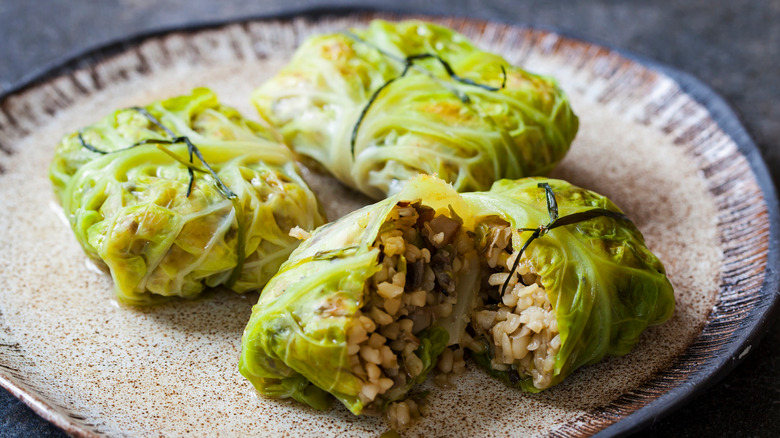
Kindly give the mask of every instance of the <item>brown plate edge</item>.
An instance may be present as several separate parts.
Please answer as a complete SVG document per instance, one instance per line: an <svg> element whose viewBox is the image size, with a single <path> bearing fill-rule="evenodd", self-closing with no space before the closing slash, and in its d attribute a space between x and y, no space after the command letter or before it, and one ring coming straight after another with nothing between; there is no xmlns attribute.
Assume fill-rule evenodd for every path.
<svg viewBox="0 0 780 438"><path fill-rule="evenodd" d="M755 143L733 109L722 96L693 76L663 64L605 44L595 43L670 77L683 92L705 108L718 127L736 144L738 151L745 159L763 198L769 235L757 236L767 247L764 275L760 279L760 286L751 294L741 294L738 285L742 278L733 283L730 278L721 278L719 297L701 333L684 353L676 359L671 368L660 373L656 378L634 391L623 395L603 409L602 420L608 427L589 429L598 438L626 435L648 426L678 409L721 380L743 361L749 350L757 345L766 333L768 326L780 312L780 270L772 267L780 266L780 212L777 193L771 174ZM621 406L629 406L649 396L650 400L635 411L621 412ZM740 252L727 256L724 251L724 272L728 272L729 260L739 261L742 256ZM666 383L676 381L678 385L659 395L654 393ZM611 415L621 415L620 422L610 421L607 417ZM563 32L562 36L589 41ZM685 381L679 380L678 373L685 373ZM719 222L719 232L727 225ZM565 427L559 430L564 436L567 431ZM742 306L753 306L743 312Z"/></svg>
<svg viewBox="0 0 780 438"><path fill-rule="evenodd" d="M100 436L80 426L76 422L44 400L36 395L35 391L26 390L23 385L18 383L8 376L6 374L5 370L0 370L0 386L9 391L10 394L17 398L45 420L58 427L70 436L80 438L96 438Z"/></svg>
<svg viewBox="0 0 780 438"><path fill-rule="evenodd" d="M552 432L552 436L583 436L595 434L600 437L624 435L644 427L677 409L723 378L742 361L749 348L758 343L780 307L780 271L770 268L780 265L780 215L774 183L757 147L728 103L714 91L693 76L618 48L546 26L529 26L492 20L496 23L517 27L543 30L577 42L603 47L620 56L669 77L683 92L705 108L718 127L738 146L738 154L744 157L765 202L768 235L760 238L767 249L764 276L760 280L760 287L750 294L740 294L726 277L721 279L718 301L709 316L702 332L672 366L638 388L621 396L609 404L586 414ZM364 15L368 18L382 13L382 18L425 17L445 18L443 14L353 7L317 7L227 20L198 22L165 28L126 37L75 53L26 76L16 85L0 94L0 109L9 97L49 82L71 72L107 59L147 40L173 32L195 32L245 22L302 18L315 21L326 16ZM38 414L72 436L92 437L99 436L86 429L16 381L6 370L0 368L0 384ZM483 25L489 21L462 17L456 18ZM724 267L728 270L729 260L726 249ZM718 223L719 231L726 225ZM0 143L0 151L6 150Z"/></svg>

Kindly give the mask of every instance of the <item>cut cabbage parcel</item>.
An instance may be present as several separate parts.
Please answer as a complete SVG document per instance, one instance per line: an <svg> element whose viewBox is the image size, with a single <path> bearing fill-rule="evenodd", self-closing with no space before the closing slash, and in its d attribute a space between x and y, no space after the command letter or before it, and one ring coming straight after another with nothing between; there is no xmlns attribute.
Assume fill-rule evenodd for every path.
<svg viewBox="0 0 780 438"><path fill-rule="evenodd" d="M263 395L296 399L317 408L325 408L333 395L355 414L383 412L394 402L402 399L432 370L443 351L466 348L480 365L507 383L535 393L556 384L579 367L595 363L607 355L626 355L647 326L666 321L674 311L674 293L660 261L648 250L638 229L605 197L556 179L536 178L497 181L489 192L458 194L450 185L427 175L412 179L398 194L320 228L301 244L263 291L244 333L240 370Z"/></svg>
<svg viewBox="0 0 780 438"><path fill-rule="evenodd" d="M260 289L297 245L297 240L287 235L295 225L309 231L324 223L317 200L300 176L292 154L285 146L270 140L261 126L245 119L234 109L221 105L214 93L206 89L195 89L191 94L153 103L148 106L118 110L97 123L64 137L58 146L50 170L50 179L78 241L89 257L110 270L118 298L123 303L140 305L158 302L162 296L195 297L206 287L223 285L237 292Z"/></svg>
<svg viewBox="0 0 780 438"><path fill-rule="evenodd" d="M417 174L433 174L453 184L457 192L487 190L497 179L544 175L560 161L567 151L577 131L578 119L572 111L567 98L551 77L532 74L512 65L501 56L481 50L462 35L442 26L416 21L393 23L377 20L364 29L313 37L302 43L285 69L254 91L253 102L262 116L275 126L296 152L320 164L345 184L378 200L396 191L403 181Z"/></svg>

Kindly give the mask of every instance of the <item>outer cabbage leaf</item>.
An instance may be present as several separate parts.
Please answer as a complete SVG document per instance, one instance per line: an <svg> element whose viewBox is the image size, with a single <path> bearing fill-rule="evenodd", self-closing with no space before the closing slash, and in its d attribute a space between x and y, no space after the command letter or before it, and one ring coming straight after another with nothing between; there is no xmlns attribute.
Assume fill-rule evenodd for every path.
<svg viewBox="0 0 780 438"><path fill-rule="evenodd" d="M474 230L476 224L495 216L505 219L514 228L513 245L518 252L529 233L520 234L517 228L537 228L550 222L544 190L537 187L540 182L549 182L556 196L560 217L597 208L620 212L618 208L605 197L559 180L540 178L497 182L489 192L459 194L436 178L423 176L412 179L399 194L346 216L338 221L319 228L291 256L265 288L253 312L243 337L240 371L263 395L294 398L317 408L326 407L322 402L330 392L356 414L364 411L358 396L362 381L351 373L348 364L346 333L363 301L367 282L377 270L379 250L371 246L396 202L419 200L438 211L450 208L462 220L464 229ZM526 248L525 253L539 275L556 313L562 345L555 359L553 385L581 366L594 363L608 355L623 355L631 349L646 326L666 321L674 311L673 291L660 262L645 246L642 235L631 222L607 217L595 218L553 229ZM434 365L444 346L461 339L459 331L464 331L481 283L460 278L457 296L459 301L449 317L438 320L424 336L426 340L417 352L426 367L421 379ZM514 373L491 370L489 349L474 359L492 374L527 391L537 392L530 378L525 380ZM480 272L472 270L463 274L479 278Z"/></svg>
<svg viewBox="0 0 780 438"><path fill-rule="evenodd" d="M319 228L296 249L263 291L243 335L239 370L261 394L274 397L291 397L317 408L326 407L321 402L329 392L357 415L365 408L359 398L362 382L350 369L347 351L347 330L354 321L356 313L363 304L367 280L380 269L378 258L379 250L372 247L382 225L397 202L425 199L427 205L437 210L452 207L461 217L468 217L468 207L448 185L432 178L421 178L407 185L405 189L393 197L356 211L335 222ZM435 365L438 357L447 344L449 336L445 328L435 326L417 335L422 344L416 352L423 362L423 371L416 379L411 379L397 397L402 397L414 384L420 382Z"/></svg>
<svg viewBox="0 0 780 438"><path fill-rule="evenodd" d="M631 222L605 217L596 218L553 229L529 245L524 254L541 278L556 315L561 339L561 347L556 357L552 385L558 383L580 366L596 363L608 355L624 355L632 349L645 327L665 322L674 312L674 293L662 264L646 247L642 234ZM531 233L518 234L517 228L536 228L549 222L545 191L537 186L542 182L549 183L556 197L560 217L596 208L621 211L606 197L559 180L540 178L529 178L517 181L497 181L489 192L462 195L481 216L499 215L514 227L513 246L517 252ZM476 361L506 382L532 392L539 392L530 379L491 369L489 351Z"/></svg>
<svg viewBox="0 0 780 438"><path fill-rule="evenodd" d="M99 122L80 131L83 144L78 132L65 137L58 146L50 170L50 178L78 241L88 256L111 271L119 301L138 305L158 302L157 296L195 297L207 286L225 285L238 292L262 288L298 243L287 234L295 225L311 230L325 222L316 199L299 174L291 152L283 146L268 139L261 126L242 118L236 110L220 105L215 95L207 89L195 89L192 94L149 104L144 109L175 135L189 137L219 178L237 197L233 201L219 191L215 179L209 174L195 173L194 184L189 195L188 150L185 144L164 145L164 150L153 144L131 145L144 140L170 140L171 136L137 109L118 110ZM195 158L194 165L201 168L205 165Z"/></svg>
<svg viewBox="0 0 780 438"><path fill-rule="evenodd" d="M495 180L546 174L563 158L577 132L578 122L566 97L552 78L532 74L510 64L500 56L479 50L462 35L444 27L417 21L393 23L375 20L365 29L310 38L298 49L289 65L253 93L253 102L262 116L278 128L286 141L299 153L319 163L344 183L378 199L397 191L403 181L418 174L435 174L454 185L457 191L487 190ZM438 58L417 59L404 77L405 58L423 54L434 55L445 61L456 75L473 83L467 84L453 79ZM361 113L368 108L361 121Z"/></svg>

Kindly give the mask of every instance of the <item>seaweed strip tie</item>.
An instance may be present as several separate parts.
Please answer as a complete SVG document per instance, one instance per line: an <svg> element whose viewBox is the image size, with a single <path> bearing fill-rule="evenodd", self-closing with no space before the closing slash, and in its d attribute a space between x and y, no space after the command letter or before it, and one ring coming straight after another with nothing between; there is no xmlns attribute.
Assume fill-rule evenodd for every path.
<svg viewBox="0 0 780 438"><path fill-rule="evenodd" d="M209 173L215 181L217 189L225 198L230 199L237 198L237 195L224 184L211 167L205 160L199 149L195 146L187 136L178 136L165 126L155 117L144 108L138 107L132 107L128 109L134 110L140 113L152 123L165 132L172 139L145 139L137 142L127 147L110 152L101 150L86 142L83 136L83 129L78 131L78 136L81 146L93 152L105 155L131 149L145 144L172 145L182 143L187 144L189 163L186 163L176 157L165 148L161 147L162 150L187 167L190 178L186 195L189 198L194 184L194 172ZM193 154L201 161L206 168L206 170L200 168L194 165L193 158Z"/></svg>
<svg viewBox="0 0 780 438"><path fill-rule="evenodd" d="M103 155L128 150L145 144L157 144L159 149L186 167L189 175L189 180L186 197L190 196L194 185L195 171L202 173L209 173L214 180L217 191L232 203L238 226L238 232L236 248L237 256L237 263L227 281L225 285L231 289L239 277L245 260L245 249L243 244L245 231L239 216L240 205L238 201L238 196L226 185L222 181L213 169L206 161L200 151L187 136L178 136L163 124L145 108L139 107L128 108L137 111L167 134L171 139L147 139L139 141L127 147L110 152L101 150L86 142L83 136L83 129L78 130L78 136L81 146L93 152ZM189 163L183 160L162 145L172 145L182 143L187 145ZM206 169L198 168L194 163L193 155L199 159Z"/></svg>
<svg viewBox="0 0 780 438"><path fill-rule="evenodd" d="M518 228L519 233L528 232L532 232L532 234L524 243L515 259L509 275L503 284L500 290L500 295L504 295L511 279L515 275L524 252L533 241L543 236L552 229L585 221L602 216L624 221L631 222L629 218L624 214L609 210L600 208L596 208L560 217L558 215L558 207L554 192L548 183L540 183L536 186L545 190L548 213L550 218L550 222L537 228ZM525 286L529 286L523 281L522 276L518 276L518 281Z"/></svg>
<svg viewBox="0 0 780 438"><path fill-rule="evenodd" d="M500 65L503 77L501 87L495 87L479 83L473 80L457 75L451 65L437 54L427 53L412 55L402 58L392 54L350 32L343 33L353 39L368 46L373 48L383 55L396 61L404 64L404 69L400 75L387 81L374 92L362 110L352 130L350 142L352 155L354 160L356 140L359 129L365 117L371 106L378 97L380 93L395 81L405 76L411 68L415 67L415 61L427 59L436 59L442 66L450 78L455 81L460 83L477 87L490 91L496 91L505 88L507 79L506 70L504 66ZM466 93L442 83L447 88L460 100L465 104L469 103L470 99ZM433 79L439 81L427 69L421 70Z"/></svg>

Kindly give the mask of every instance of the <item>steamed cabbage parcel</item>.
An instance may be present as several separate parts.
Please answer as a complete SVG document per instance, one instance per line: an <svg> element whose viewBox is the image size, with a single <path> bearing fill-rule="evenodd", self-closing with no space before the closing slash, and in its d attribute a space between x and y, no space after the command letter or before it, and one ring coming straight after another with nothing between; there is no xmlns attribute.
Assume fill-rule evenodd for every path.
<svg viewBox="0 0 780 438"><path fill-rule="evenodd" d="M578 122L566 97L552 78L533 74L511 65L501 56L480 50L463 36L447 28L418 21L392 23L376 20L368 28L310 38L296 52L291 62L277 75L255 91L252 100L262 116L278 128L286 140L298 153L319 163L344 183L376 199L397 191L403 181L418 174L435 174L452 184L457 191L487 190L495 180L546 174L563 158L577 132Z"/></svg>
<svg viewBox="0 0 780 438"><path fill-rule="evenodd" d="M355 414L381 412L401 400L435 367L438 357L469 348L478 363L506 382L534 392L556 384L580 366L593 363L608 355L627 354L646 327L670 318L674 308L673 290L658 259L647 249L640 233L607 198L558 180L536 178L497 182L490 191L460 195L444 182L425 176L412 179L398 195L357 211L336 222L319 228L296 250L264 290L244 333L240 370L263 395L295 399L317 408L327 407L331 393ZM550 223L545 191L539 184L549 184L557 201L560 218L590 218L551 228L520 251L532 231Z"/></svg>
<svg viewBox="0 0 780 438"><path fill-rule="evenodd" d="M476 308L471 315L469 348L477 362L507 383L534 393L558 383L579 367L599 362L603 357L628 354L646 327L666 321L674 312L673 289L658 258L646 248L642 234L628 219L588 214L600 211L620 213L619 209L606 197L559 180L536 178L529 178L518 181L498 181L489 192L462 195L475 212L477 246L486 262L483 273L488 285L478 292ZM522 231L552 224L545 190L539 186L548 183L557 202L558 222L571 224L553 228L521 250L533 232ZM577 221L576 216L591 218Z"/></svg>
<svg viewBox="0 0 780 438"><path fill-rule="evenodd" d="M290 151L267 137L262 127L245 119L234 109L221 105L214 94L206 89L196 89L191 94L153 103L145 107L119 110L97 123L65 137L58 146L50 170L50 179L78 241L88 256L111 271L119 301L140 305L158 301L158 296L195 297L206 287L223 285L237 292L259 289L266 283L298 243L288 235L291 228L313 229L324 223L317 200L300 176Z"/></svg>

